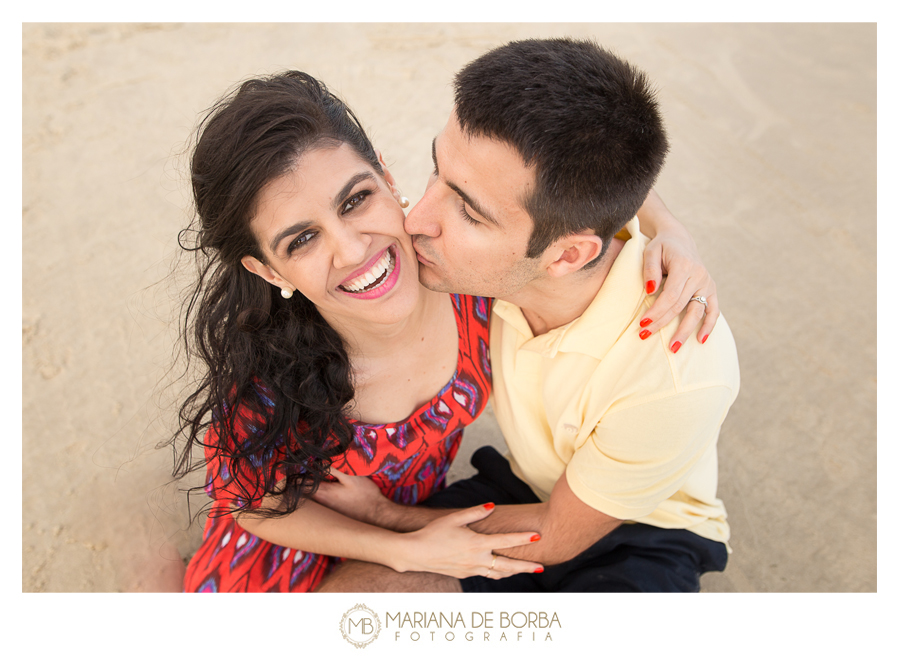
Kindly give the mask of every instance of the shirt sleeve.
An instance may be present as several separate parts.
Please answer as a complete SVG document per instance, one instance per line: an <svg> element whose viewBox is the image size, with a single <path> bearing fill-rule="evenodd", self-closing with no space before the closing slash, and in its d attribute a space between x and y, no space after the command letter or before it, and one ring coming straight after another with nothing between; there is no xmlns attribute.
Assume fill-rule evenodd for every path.
<svg viewBox="0 0 900 658"><path fill-rule="evenodd" d="M584 444L576 450L566 469L567 483L578 498L595 509L621 520L635 519L651 514L658 505L682 488L694 468L715 445L723 421L733 397L732 391L726 386L714 386L670 395L606 413Z"/></svg>

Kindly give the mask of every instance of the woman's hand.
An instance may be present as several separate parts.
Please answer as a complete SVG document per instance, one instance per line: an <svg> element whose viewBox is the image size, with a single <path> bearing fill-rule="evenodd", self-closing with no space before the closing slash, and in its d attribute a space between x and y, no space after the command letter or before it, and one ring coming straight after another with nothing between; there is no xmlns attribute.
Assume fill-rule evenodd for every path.
<svg viewBox="0 0 900 658"><path fill-rule="evenodd" d="M653 294L659 287L663 274L667 274L667 279L654 303L641 320L641 337L645 339L669 322L686 308L686 312L673 337L670 348L675 353L699 324L697 338L702 344L712 331L719 316L719 310L715 283L701 261L696 245L688 232L672 215L655 192L652 191L638 213L642 231L652 238L644 252L644 278L647 294ZM705 297L706 305L698 301L690 301L696 297ZM645 225L652 230L645 231Z"/></svg>
<svg viewBox="0 0 900 658"><path fill-rule="evenodd" d="M419 530L405 534L404 539L408 540L408 548L396 571L424 571L441 574L460 579L472 576L482 576L492 579L501 579L520 573L538 573L543 571L542 565L534 562L509 558L493 554L493 550L526 545L541 538L535 532L521 532L497 534L482 534L467 528L468 524L475 523L490 515L494 508L494 504L489 503L447 514L429 523Z"/></svg>
<svg viewBox="0 0 900 658"><path fill-rule="evenodd" d="M346 475L333 468L331 472L338 482L322 482L313 498L317 502L343 515L367 524L385 527L385 519L398 510L409 516L418 511L438 516L415 531L399 533L396 554L382 563L398 571L424 571L460 578L476 575L497 579L520 573L531 573L543 570L542 565L534 562L513 559L493 554L492 550L527 545L541 538L534 532L521 532L497 534L481 534L466 527L489 516L494 508L493 503L447 513L440 510L398 506L383 495L377 485L368 477Z"/></svg>
<svg viewBox="0 0 900 658"><path fill-rule="evenodd" d="M683 237L678 238L662 232L649 243L644 253L644 275L648 293L652 293L657 287L663 272L668 276L660 293L640 323L642 330L641 337L645 338L667 324L686 307L686 311L673 337L670 348L675 353L688 337L693 329L700 325L696 338L703 344L714 327L719 315L716 285L701 261L690 236L685 232ZM706 298L706 305L691 299L698 296Z"/></svg>

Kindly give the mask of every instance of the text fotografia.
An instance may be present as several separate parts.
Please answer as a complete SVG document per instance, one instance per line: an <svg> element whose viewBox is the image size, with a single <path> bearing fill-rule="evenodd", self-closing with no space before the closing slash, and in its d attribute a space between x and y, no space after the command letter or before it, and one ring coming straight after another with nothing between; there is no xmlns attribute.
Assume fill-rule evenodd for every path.
<svg viewBox="0 0 900 658"><path fill-rule="evenodd" d="M561 624L557 613L538 612L532 611L500 612L471 612L467 618L463 613L389 612L385 613L385 631L391 631L395 642L402 639L416 641L552 641L551 629L561 629Z"/></svg>

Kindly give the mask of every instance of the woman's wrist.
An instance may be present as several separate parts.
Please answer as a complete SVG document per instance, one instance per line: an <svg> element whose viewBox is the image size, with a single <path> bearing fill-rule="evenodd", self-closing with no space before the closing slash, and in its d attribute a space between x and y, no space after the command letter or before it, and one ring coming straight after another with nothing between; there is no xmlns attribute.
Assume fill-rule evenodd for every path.
<svg viewBox="0 0 900 658"><path fill-rule="evenodd" d="M637 213L642 233L652 240L662 233L672 231L685 230L654 190L651 190L644 203L640 208Z"/></svg>
<svg viewBox="0 0 900 658"><path fill-rule="evenodd" d="M391 535L385 547L386 554L382 563L397 572L402 573L409 571L420 571L424 569L416 561L421 549L417 546L416 535L412 533L395 532L391 531Z"/></svg>

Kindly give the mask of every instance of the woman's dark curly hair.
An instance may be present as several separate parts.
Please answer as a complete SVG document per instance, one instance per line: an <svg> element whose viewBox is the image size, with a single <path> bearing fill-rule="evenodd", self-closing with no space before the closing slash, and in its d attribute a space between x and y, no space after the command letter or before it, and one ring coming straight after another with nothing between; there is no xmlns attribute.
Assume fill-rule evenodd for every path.
<svg viewBox="0 0 900 658"><path fill-rule="evenodd" d="M194 253L199 275L184 304L179 330L189 366L198 358L203 364L201 379L179 409L179 425L172 444L176 446L175 476L182 476L206 465L193 457L211 425L218 436L214 446L219 462L235 477L229 486L237 487L238 509L248 509L266 493L281 493L283 502L277 514L288 514L315 491L334 459L346 450L352 439L352 427L343 412L354 396L349 358L342 339L302 294L284 300L278 289L244 268L240 260L249 254L265 264L266 260L249 225L261 190L270 182L290 172L304 152L347 144L379 173L383 173L375 151L354 113L319 81L302 72L290 71L271 77L246 81L218 102L208 112L197 129L190 167L196 215L190 226L179 234L179 246ZM276 486L278 468L288 476ZM266 420L259 424L247 420L254 416ZM272 461L273 451L281 457Z"/></svg>

